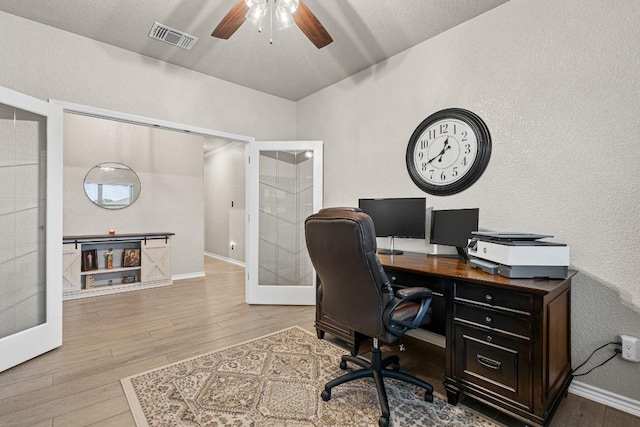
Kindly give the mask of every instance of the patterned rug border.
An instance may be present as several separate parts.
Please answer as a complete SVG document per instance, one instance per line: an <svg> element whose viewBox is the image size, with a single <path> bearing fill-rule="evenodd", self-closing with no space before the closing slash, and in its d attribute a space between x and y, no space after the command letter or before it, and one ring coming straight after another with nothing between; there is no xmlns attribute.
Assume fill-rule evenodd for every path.
<svg viewBox="0 0 640 427"><path fill-rule="evenodd" d="M304 333L312 337L316 337L316 334L296 325L260 336L248 339L239 343L234 344L177 361L123 378L120 381L135 422L137 427L150 427L147 420L142 407L135 392L132 382L133 378L171 367L177 365L240 346L294 329ZM460 403L459 406L472 413L499 427L505 425L489 417L474 409ZM340 351L348 352L348 350L330 341L323 340L323 342ZM446 403L447 398L434 390L433 395Z"/></svg>

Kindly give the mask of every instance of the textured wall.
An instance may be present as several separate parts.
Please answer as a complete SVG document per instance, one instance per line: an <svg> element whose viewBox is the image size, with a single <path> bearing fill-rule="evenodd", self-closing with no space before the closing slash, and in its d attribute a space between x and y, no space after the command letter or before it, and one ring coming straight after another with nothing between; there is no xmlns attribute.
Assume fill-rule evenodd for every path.
<svg viewBox="0 0 640 427"><path fill-rule="evenodd" d="M485 120L493 137L493 152L487 170L477 183L460 194L444 197L427 196L427 205L440 208L480 207L480 227L493 230L547 233L556 235L556 240L570 245L572 265L581 272L574 281L572 301L574 367L581 363L597 346L616 339L618 333L640 336L640 289L638 285L640 181L640 119L640 58L638 54L640 2L617 2L617 7L595 0L512 0L504 5L298 102L297 138L325 140L325 206L355 205L360 197L415 197L424 195L410 179L405 166L405 153L410 134L425 117L443 108L460 107L474 111ZM596 386L640 401L636 365L618 358L581 380ZM398 248L425 249L424 242L399 241Z"/></svg>
<svg viewBox="0 0 640 427"><path fill-rule="evenodd" d="M45 100L51 98L111 110L244 135L250 135L262 140L295 139L295 103L185 69L5 13L0 11L0 85Z"/></svg>

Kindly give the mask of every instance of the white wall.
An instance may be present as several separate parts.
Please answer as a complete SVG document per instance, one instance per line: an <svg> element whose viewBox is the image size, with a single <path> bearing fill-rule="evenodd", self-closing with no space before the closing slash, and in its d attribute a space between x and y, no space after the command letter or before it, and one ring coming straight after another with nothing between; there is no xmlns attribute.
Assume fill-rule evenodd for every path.
<svg viewBox="0 0 640 427"><path fill-rule="evenodd" d="M638 54L640 3L627 1L611 3L594 0L513 0L489 12L298 102L297 138L325 140L325 206L355 206L360 197L415 197L425 195L412 183L405 166L406 147L413 130L427 116L443 108L456 107L469 109L480 115L488 125L493 139L493 151L487 170L477 183L460 194L444 197L427 196L428 205L438 208L480 207L480 226L491 230L548 233L555 235L557 241L570 244L572 264L581 272L573 281L572 310L573 365L581 363L596 347L616 339L618 333L640 336L640 287L638 283L639 250L640 165L640 58ZM640 400L636 365L617 358L580 381L635 399ZM402 241L396 247L424 248L424 241L413 245Z"/></svg>
<svg viewBox="0 0 640 427"><path fill-rule="evenodd" d="M245 201L246 161L245 152L247 148L246 143L233 143L208 154L205 158L204 186L205 194L205 252L242 262L245 262L245 235L246 221ZM235 242L234 248L229 244Z"/></svg>
<svg viewBox="0 0 640 427"><path fill-rule="evenodd" d="M0 14L0 85L46 100L50 98L121 112L248 136L266 140L295 138L295 103L290 101L230 83L144 56L2 12Z"/></svg>
<svg viewBox="0 0 640 427"><path fill-rule="evenodd" d="M295 139L295 103L175 66L5 13L0 11L0 85L44 100L55 99L100 108L268 140ZM204 233L203 208L184 219L191 226L175 239L190 239L189 247L180 252L174 247L173 274L199 273L203 271ZM79 222L72 222L68 215L77 210L83 211L85 200L74 195L65 195L65 233L102 233L120 222L119 213L111 212L108 216L97 214L92 222L84 222L83 218L74 216ZM166 156L168 152L151 149L143 155L153 157L152 163L144 163L143 159L135 159L154 169L144 178L142 198L147 187L165 185L177 178L180 173L172 171L165 175L160 165L167 167L172 164ZM98 161L108 161L101 154L108 149L103 147L76 153L72 151L83 147L65 147L65 167L71 163L85 167ZM177 231L177 226L169 226L165 223L149 223L144 230L135 230L143 224L140 218L133 226L119 226L120 231ZM135 167L130 158L114 149L112 155L121 158L121 162ZM163 201L166 210L169 203L182 203L182 198L173 193L172 199ZM202 177L203 161L201 150L199 166L191 165ZM143 209L141 204L121 211L129 213ZM180 158L180 153L172 152L173 158ZM187 260L200 260L197 266ZM69 173L81 176L80 170ZM79 155L87 155L86 159L80 160ZM161 230L149 229L162 226Z"/></svg>

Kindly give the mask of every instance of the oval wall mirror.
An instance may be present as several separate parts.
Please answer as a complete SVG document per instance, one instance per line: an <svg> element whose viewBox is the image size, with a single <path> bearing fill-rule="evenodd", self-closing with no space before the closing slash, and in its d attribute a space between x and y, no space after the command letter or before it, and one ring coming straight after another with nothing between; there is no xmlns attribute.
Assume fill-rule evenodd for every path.
<svg viewBox="0 0 640 427"><path fill-rule="evenodd" d="M95 166L88 172L84 180L84 189L87 196L91 201L97 205L106 209L122 209L134 203L140 194L141 184L137 174L131 169L125 165L118 163L103 163Z"/></svg>

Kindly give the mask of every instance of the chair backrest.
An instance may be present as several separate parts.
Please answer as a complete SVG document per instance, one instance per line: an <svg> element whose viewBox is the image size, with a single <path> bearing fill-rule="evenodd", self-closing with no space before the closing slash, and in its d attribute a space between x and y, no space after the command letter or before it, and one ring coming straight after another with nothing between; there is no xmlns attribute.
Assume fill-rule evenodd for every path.
<svg viewBox="0 0 640 427"><path fill-rule="evenodd" d="M322 286L322 298L321 305L323 314L362 334L388 341L393 339L383 325L383 312L393 297L393 292L388 279L376 255L376 238L373 222L369 216L357 208L327 208L307 218L305 224L306 245L312 262Z"/></svg>

